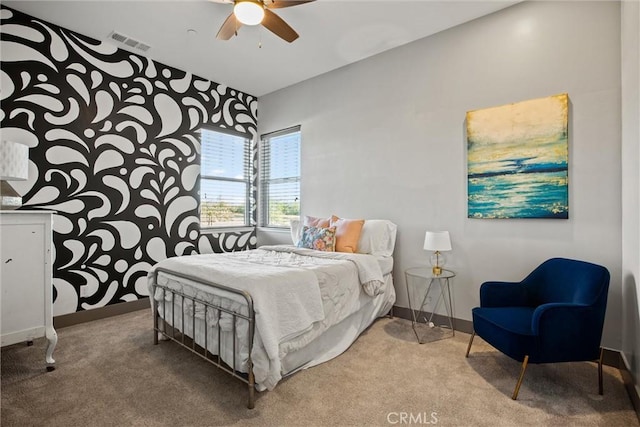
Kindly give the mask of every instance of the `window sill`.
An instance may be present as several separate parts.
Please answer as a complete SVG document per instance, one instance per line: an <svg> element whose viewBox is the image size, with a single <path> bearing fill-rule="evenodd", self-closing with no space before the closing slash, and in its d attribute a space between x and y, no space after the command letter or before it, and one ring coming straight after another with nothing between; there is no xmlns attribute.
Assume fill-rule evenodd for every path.
<svg viewBox="0 0 640 427"><path fill-rule="evenodd" d="M211 227L201 228L200 231L201 234L215 234L229 232L239 232L252 231L257 228L253 226L236 226L234 227Z"/></svg>
<svg viewBox="0 0 640 427"><path fill-rule="evenodd" d="M290 228L272 227L257 227L258 231L263 232L276 233L280 233L285 234L285 233L289 234L292 230Z"/></svg>

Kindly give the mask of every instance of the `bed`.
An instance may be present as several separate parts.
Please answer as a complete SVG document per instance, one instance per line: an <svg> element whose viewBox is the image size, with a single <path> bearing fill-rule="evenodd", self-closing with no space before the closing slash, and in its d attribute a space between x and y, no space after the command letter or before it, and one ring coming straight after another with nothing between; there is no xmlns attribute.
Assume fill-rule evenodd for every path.
<svg viewBox="0 0 640 427"><path fill-rule="evenodd" d="M254 408L256 391L272 390L284 376L329 360L344 352L369 325L390 311L395 301L395 293L392 276L396 226L387 220L366 220L358 242L358 253L328 252L290 245L263 246L257 249L230 253L197 255L170 258L160 262L149 272L148 279L154 323L154 344L160 339L177 342L248 385L248 408ZM300 241L301 229L298 222L292 221L292 241Z"/></svg>

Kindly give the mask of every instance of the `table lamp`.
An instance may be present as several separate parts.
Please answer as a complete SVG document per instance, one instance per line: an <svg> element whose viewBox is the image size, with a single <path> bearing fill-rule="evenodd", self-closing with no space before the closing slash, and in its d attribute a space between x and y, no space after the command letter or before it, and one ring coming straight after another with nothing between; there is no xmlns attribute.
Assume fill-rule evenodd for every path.
<svg viewBox="0 0 640 427"><path fill-rule="evenodd" d="M424 250L434 251L430 258L433 275L438 277L442 272L442 267L445 263L444 256L440 253L443 251L450 251L452 248L449 233L448 231L428 231L425 233Z"/></svg>
<svg viewBox="0 0 640 427"><path fill-rule="evenodd" d="M20 180L26 180L28 177L28 171L29 149L26 145L14 142L2 140L0 143L0 196L1 200L0 209L5 210L12 210L21 207L22 203L22 198L7 181Z"/></svg>

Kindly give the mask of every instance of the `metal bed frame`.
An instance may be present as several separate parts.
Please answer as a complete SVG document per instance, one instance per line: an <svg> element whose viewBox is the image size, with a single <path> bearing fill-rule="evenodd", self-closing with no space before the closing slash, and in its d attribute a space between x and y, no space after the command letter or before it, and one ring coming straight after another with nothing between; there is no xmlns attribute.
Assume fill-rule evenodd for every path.
<svg viewBox="0 0 640 427"><path fill-rule="evenodd" d="M255 406L255 381L251 356L253 345L255 329L255 314L252 296L248 292L231 288L211 282L205 282L201 279L162 268L157 268L154 273L155 287L162 289L162 301L156 301L154 297L155 292L151 295L153 312L154 345L158 345L158 338L159 334L187 349L227 373L240 380L248 385L248 402L247 407L252 410ZM247 309L246 315L183 293L158 283L158 276L160 272L176 277L205 284L213 288L241 296L246 301ZM216 355L208 352L208 336L207 309L217 310L217 329L218 353L221 353L221 332L220 319L223 312L233 316L233 349L232 354L233 362L231 366L224 362L220 354ZM248 322L248 356L247 367L248 373L244 374L236 370L236 358L237 346L236 325L239 319ZM204 348L196 344L195 327L196 322L195 309L196 303L204 305ZM185 337L185 303L191 305L192 311L191 317L193 337ZM159 316L158 305L163 303L163 312L166 317L167 293L171 294L171 325ZM181 296L181 318L182 332L176 333L175 321L176 317L176 310L175 306L176 296ZM167 331L167 326L171 326L171 332ZM159 327L161 319L163 328Z"/></svg>

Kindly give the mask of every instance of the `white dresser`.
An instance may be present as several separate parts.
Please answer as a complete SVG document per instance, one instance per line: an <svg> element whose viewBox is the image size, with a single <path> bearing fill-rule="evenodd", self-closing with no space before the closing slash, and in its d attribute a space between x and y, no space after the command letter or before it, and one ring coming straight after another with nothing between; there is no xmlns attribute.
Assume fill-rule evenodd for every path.
<svg viewBox="0 0 640 427"><path fill-rule="evenodd" d="M45 357L48 370L53 370L55 361L52 356L57 340L57 335L53 325L52 302L52 212L44 211L0 211L0 315L1 345L5 346L23 342L29 342L36 338L46 337L48 341Z"/></svg>

